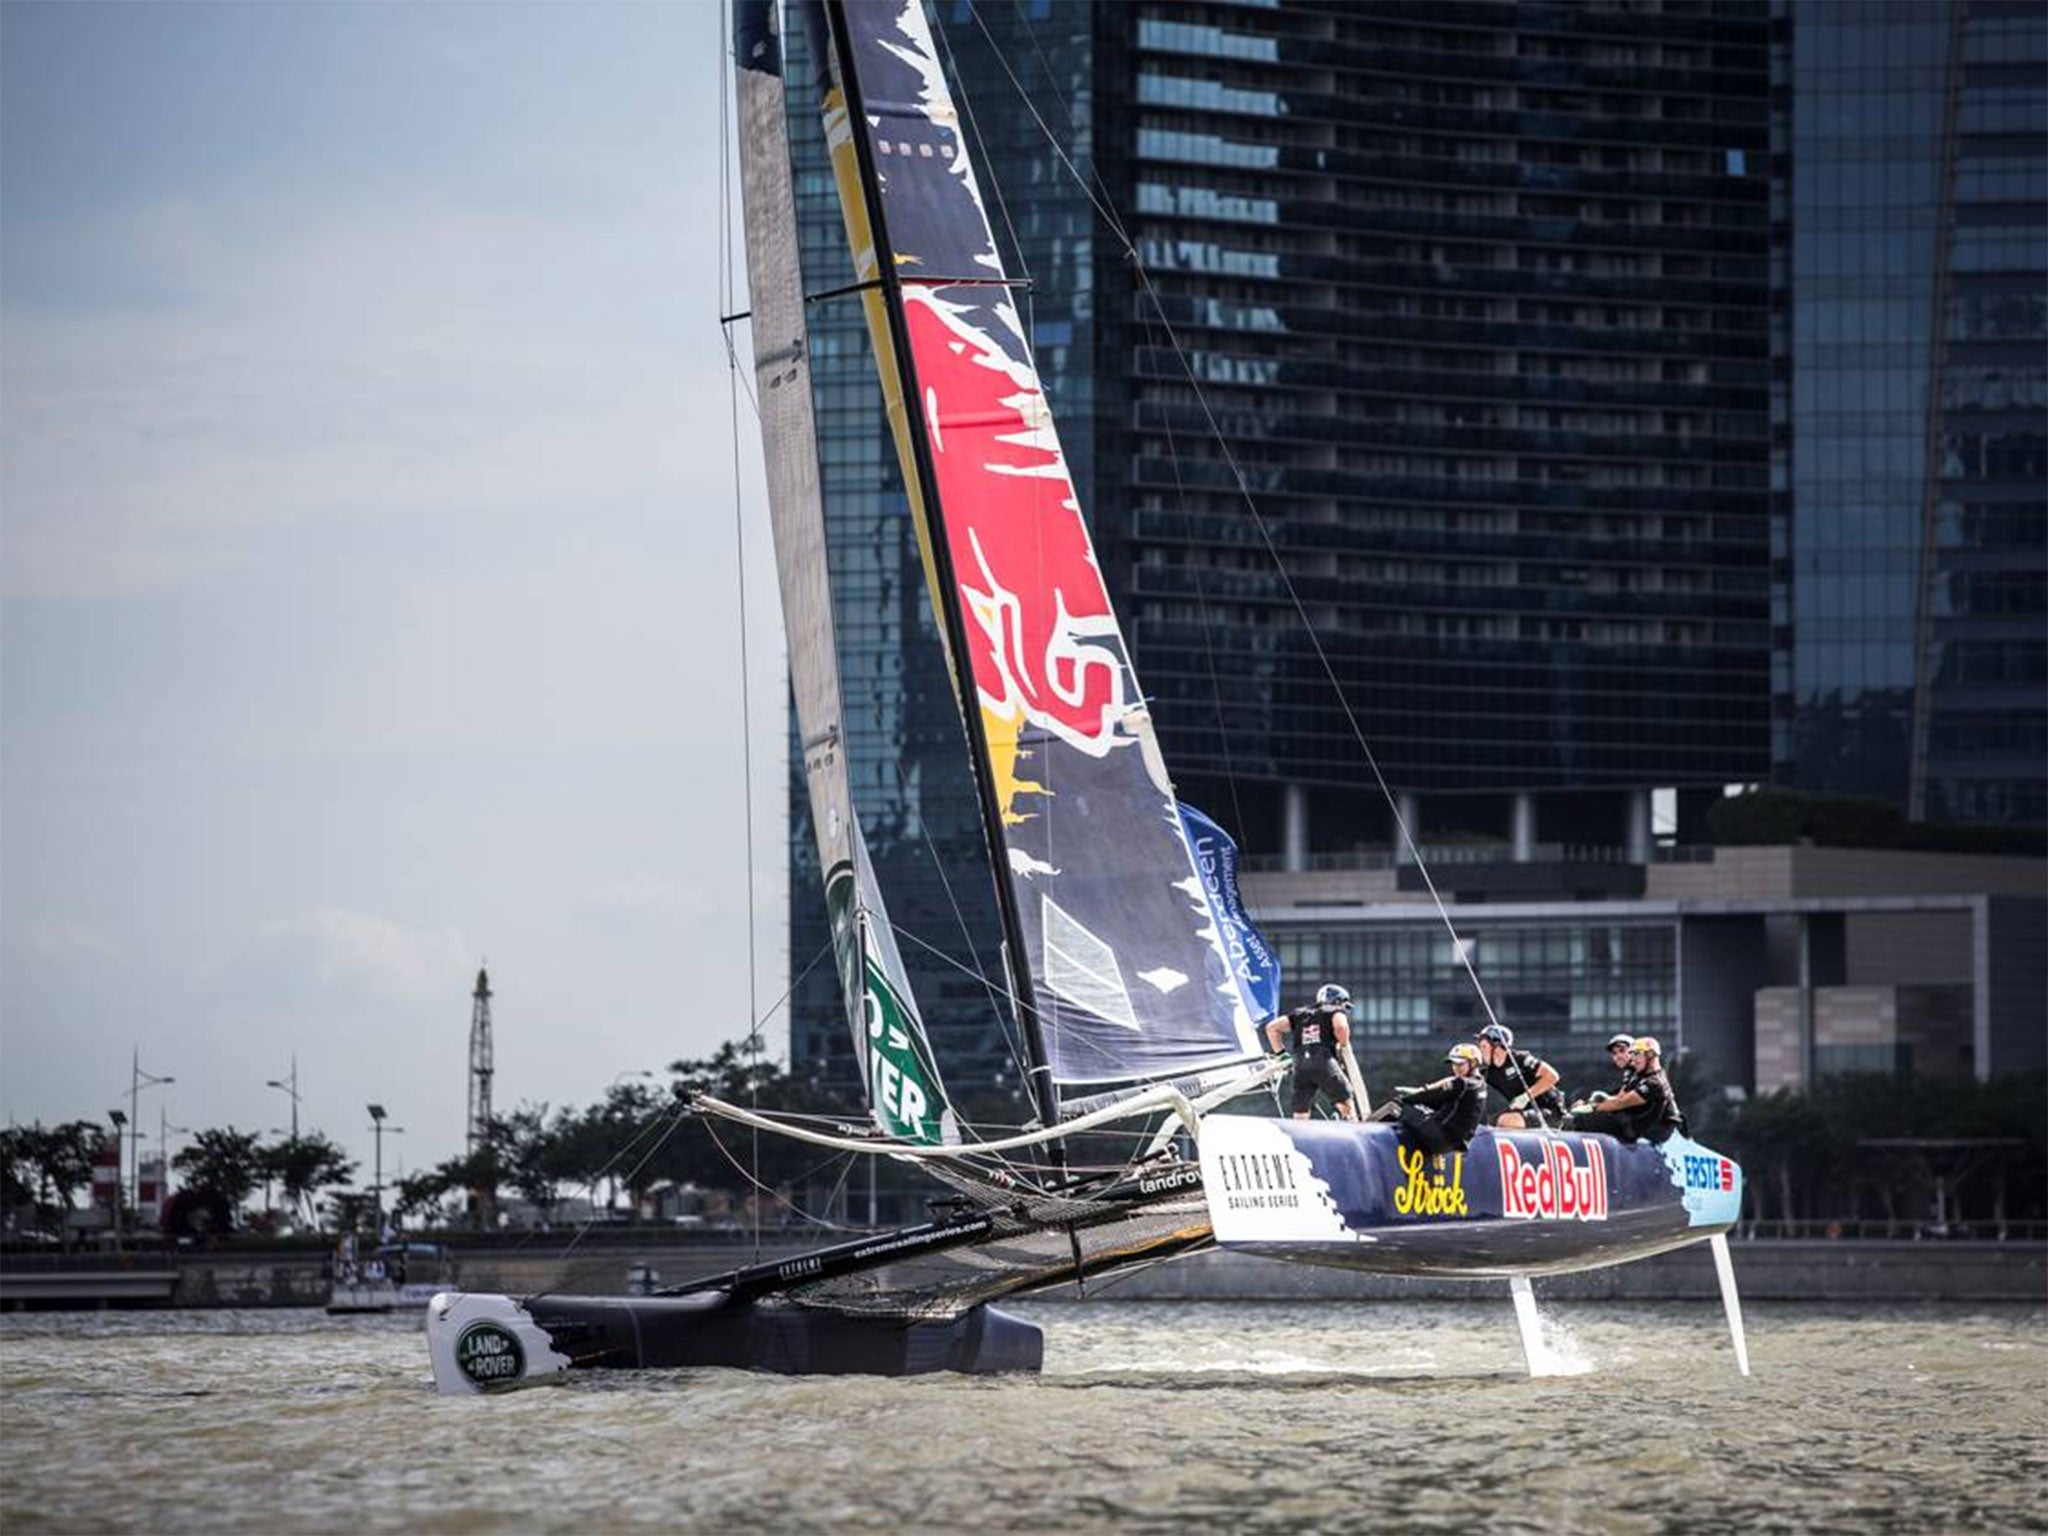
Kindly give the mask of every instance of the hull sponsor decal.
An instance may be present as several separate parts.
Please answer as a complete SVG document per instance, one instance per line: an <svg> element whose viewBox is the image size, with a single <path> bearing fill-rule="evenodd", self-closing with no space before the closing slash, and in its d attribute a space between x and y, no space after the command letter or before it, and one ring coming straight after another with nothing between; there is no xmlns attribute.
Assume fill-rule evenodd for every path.
<svg viewBox="0 0 2048 1536"><path fill-rule="evenodd" d="M1540 1152L1531 1157L1504 1135L1494 1140L1502 1192L1503 1216L1518 1220L1606 1221L1610 1212L1607 1160L1598 1141L1588 1137L1581 1143L1582 1163L1565 1141L1545 1138Z"/></svg>

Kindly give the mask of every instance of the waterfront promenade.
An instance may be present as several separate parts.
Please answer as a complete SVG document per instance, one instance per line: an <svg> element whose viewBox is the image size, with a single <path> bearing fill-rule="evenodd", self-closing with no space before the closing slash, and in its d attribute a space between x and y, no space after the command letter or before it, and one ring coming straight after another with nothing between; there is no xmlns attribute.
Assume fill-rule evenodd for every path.
<svg viewBox="0 0 2048 1536"><path fill-rule="evenodd" d="M1738 1238L1731 1245L1744 1296L1758 1300L1982 1302L2048 1302L2048 1242L2035 1240L1831 1239ZM28 1251L0 1253L0 1308L263 1307L318 1306L327 1301L330 1254L323 1246L229 1245L211 1251L149 1247L81 1254ZM525 1294L546 1290L586 1294L621 1294L632 1266L648 1265L668 1284L758 1261L790 1256L813 1244L780 1234L756 1247L746 1238L643 1228L594 1232L501 1234L488 1239L452 1237L462 1289ZM1490 1282L1380 1276L1210 1252L1088 1287L1087 1299L1242 1301L1273 1300L1416 1300L1473 1297ZM1717 1295L1710 1257L1701 1244L1636 1263L1536 1281L1540 1293L1570 1299L1686 1300ZM1082 1293L1066 1286L1040 1294L1048 1300L1073 1299Z"/></svg>

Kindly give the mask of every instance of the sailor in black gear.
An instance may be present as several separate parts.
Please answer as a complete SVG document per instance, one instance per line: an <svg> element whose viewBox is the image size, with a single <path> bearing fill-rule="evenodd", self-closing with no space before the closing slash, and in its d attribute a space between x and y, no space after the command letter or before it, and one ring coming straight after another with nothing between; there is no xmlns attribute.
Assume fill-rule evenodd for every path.
<svg viewBox="0 0 2048 1536"><path fill-rule="evenodd" d="M1645 1140L1658 1144L1685 1127L1671 1084L1661 1064L1661 1044L1653 1037L1643 1036L1632 1041L1623 1089L1601 1101L1597 1109L1588 1104L1574 1106L1565 1128L1575 1131L1605 1133L1627 1142Z"/></svg>
<svg viewBox="0 0 2048 1536"><path fill-rule="evenodd" d="M1626 1090L1632 1086L1635 1073L1629 1061L1636 1037L1632 1034L1624 1032L1611 1036L1605 1048L1615 1069L1620 1075L1617 1091ZM1586 1096L1585 1107L1597 1108L1613 1095L1603 1090L1595 1090Z"/></svg>
<svg viewBox="0 0 2048 1536"><path fill-rule="evenodd" d="M1452 1075L1427 1086L1394 1088L1402 1141L1434 1155L1466 1150L1484 1115L1485 1087L1480 1075L1480 1058L1478 1048L1466 1042L1452 1046L1446 1056Z"/></svg>
<svg viewBox="0 0 2048 1536"><path fill-rule="evenodd" d="M1265 1027L1269 1046L1276 1053L1281 1052L1280 1033L1291 1033L1293 1046L1292 1115L1299 1120L1309 1118L1318 1090L1327 1095L1342 1118L1356 1119L1352 1094L1339 1061L1339 1049L1349 1045L1350 1033L1348 1018L1349 994L1341 986L1326 984L1318 990L1315 1002L1270 1020Z"/></svg>
<svg viewBox="0 0 2048 1536"><path fill-rule="evenodd" d="M1492 1122L1501 1129L1521 1129L1532 1123L1554 1127L1560 1123L1566 1112L1566 1101L1558 1086L1559 1076L1556 1069L1530 1052L1515 1049L1513 1031L1496 1021L1483 1027L1476 1036L1485 1083L1508 1103L1508 1108Z"/></svg>

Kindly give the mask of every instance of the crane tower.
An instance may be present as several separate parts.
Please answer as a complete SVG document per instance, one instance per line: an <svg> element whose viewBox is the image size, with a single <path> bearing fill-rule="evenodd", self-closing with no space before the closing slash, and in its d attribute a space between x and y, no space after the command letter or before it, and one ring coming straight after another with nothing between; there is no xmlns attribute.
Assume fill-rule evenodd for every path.
<svg viewBox="0 0 2048 1536"><path fill-rule="evenodd" d="M489 1144L492 1107L493 1049L491 1034L490 1003L491 994L486 970L480 968L475 985L469 1043L469 1082L466 1154L472 1157Z"/></svg>

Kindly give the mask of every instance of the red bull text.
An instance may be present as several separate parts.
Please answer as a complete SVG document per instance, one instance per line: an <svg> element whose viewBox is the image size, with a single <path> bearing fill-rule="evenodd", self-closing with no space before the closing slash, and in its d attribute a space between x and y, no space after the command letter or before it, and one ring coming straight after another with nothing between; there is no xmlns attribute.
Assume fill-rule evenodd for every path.
<svg viewBox="0 0 2048 1536"><path fill-rule="evenodd" d="M1495 1140L1502 1191L1503 1215L1514 1220L1607 1220L1609 1212L1608 1182L1604 1156L1598 1143L1588 1139L1582 1145L1586 1162L1579 1164L1564 1141L1545 1140L1540 1158L1526 1161L1521 1151L1504 1136Z"/></svg>

